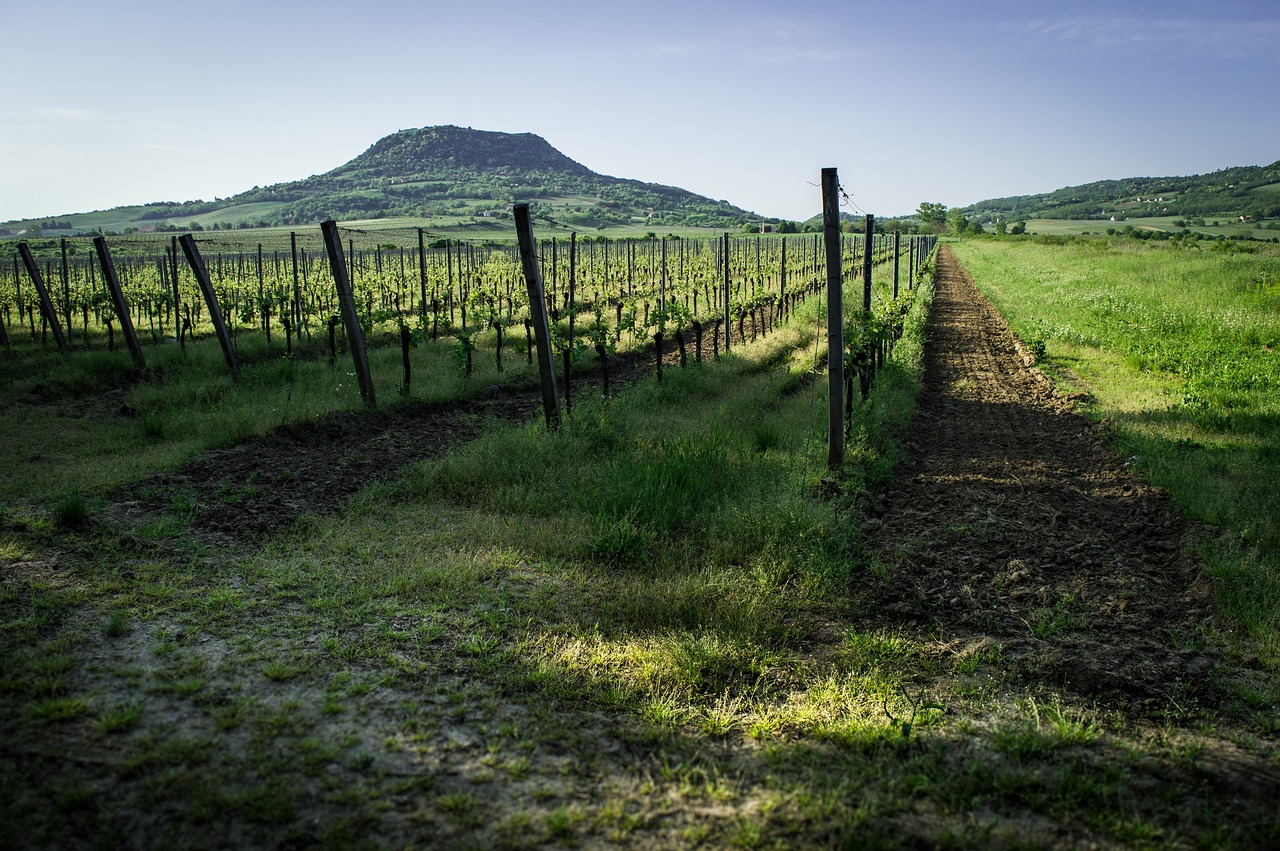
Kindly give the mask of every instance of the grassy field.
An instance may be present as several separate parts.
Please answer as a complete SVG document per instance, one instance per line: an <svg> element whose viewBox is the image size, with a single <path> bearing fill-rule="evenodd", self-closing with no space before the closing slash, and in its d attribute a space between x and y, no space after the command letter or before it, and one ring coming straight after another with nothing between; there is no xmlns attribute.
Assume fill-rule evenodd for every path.
<svg viewBox="0 0 1280 851"><path fill-rule="evenodd" d="M971 240L954 246L959 257L1023 340L1043 353L1043 362L1083 393L1092 416L1108 423L1124 451L1155 482L1171 490L1184 512L1230 531L1232 541L1219 541L1210 552L1228 610L1247 625L1257 650L1274 665L1280 665L1280 493L1274 485L1280 478L1280 251L1276 247L1229 243L1189 244L1182 248L1117 238L1050 245L1024 241Z"/></svg>
<svg viewBox="0 0 1280 851"><path fill-rule="evenodd" d="M1185 227L1173 223L1184 219L1177 216L1136 217L1121 221L1069 219L1031 219L1026 222L1028 234L1052 235L1106 234L1108 230L1123 231L1125 227L1180 233ZM1209 236L1244 237L1262 241L1269 241L1280 236L1280 231L1274 227L1275 222L1267 222L1263 227L1253 222L1240 222L1226 215L1215 218L1209 218L1204 225L1185 225L1186 229Z"/></svg>
<svg viewBox="0 0 1280 851"><path fill-rule="evenodd" d="M930 291L925 287L870 400L856 407L845 472L824 485L825 415L821 301L812 298L787 325L723 359L636 384L608 402L582 397L561 431L491 423L480 438L365 488L340 513L308 516L262 541L223 547L185 532L191 506L174 504L163 541L94 515L99 488L169 464L204 439L195 423L164 420L151 440L176 446L90 484L84 524L55 499L7 511L0 543L6 569L0 591L0 846L67 846L572 847L1039 847L1086 840L1106 846L1227 848L1280 842L1276 820L1229 822L1211 801L1220 753L1254 753L1260 746L1250 710L1175 705L1148 719L1065 694L1006 661L998 644L870 624L857 593L887 575L862 549L861 502L887 480L915 406ZM249 411L278 404L261 388L224 391L225 406ZM41 404L69 405L84 386L51 383ZM41 426L47 439L71 426L71 410ZM43 469L30 464L7 474L32 485ZM269 428L279 409L252 415L253 430ZM57 462L75 470L93 457L71 453Z"/></svg>

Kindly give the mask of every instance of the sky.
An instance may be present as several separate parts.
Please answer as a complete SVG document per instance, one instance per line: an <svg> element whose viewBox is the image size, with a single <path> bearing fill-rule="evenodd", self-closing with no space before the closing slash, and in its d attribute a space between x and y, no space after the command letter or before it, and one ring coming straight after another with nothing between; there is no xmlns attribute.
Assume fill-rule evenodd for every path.
<svg viewBox="0 0 1280 851"><path fill-rule="evenodd" d="M886 217L911 213L923 201L959 207L992 197L1038 193L1102 179L1195 174L1280 160L1280 1L1049 2L798 0L787 2L550 0L441 2L226 0L213 5L0 0L0 25L8 35L0 52L0 221L89 211L136 203L216 198L328 171L397 130L441 124L539 135L571 158L600 173L677 186L769 216L802 220L820 213L819 170L835 166L854 212Z"/></svg>

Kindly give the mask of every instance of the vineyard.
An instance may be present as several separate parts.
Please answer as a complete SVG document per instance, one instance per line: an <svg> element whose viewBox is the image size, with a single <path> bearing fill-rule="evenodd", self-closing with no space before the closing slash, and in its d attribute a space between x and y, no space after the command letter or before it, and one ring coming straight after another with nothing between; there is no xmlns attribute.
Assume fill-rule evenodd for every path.
<svg viewBox="0 0 1280 851"><path fill-rule="evenodd" d="M146 438L194 438L176 453L228 443L354 404L400 397L436 401L526 387L536 380L534 335L518 250L514 244L432 241L418 229L371 233L344 229L332 257L317 233L291 235L287 244L242 246L212 238L64 239L41 246L44 256L21 243L0 289L0 304L9 352L5 368L17 397L115 388L130 395L123 404ZM552 348L567 408L572 406L574 384L586 376L608 396L611 373L636 373L644 359L660 379L665 358L676 368L717 359L737 341L752 341L772 330L826 283L821 237L610 240L576 238L538 243ZM904 300L930 250L933 238L845 235L842 248L850 281L861 273L866 245L879 276L876 312L850 313L848 357L859 364L864 396L879 356L909 303ZM87 485L120 483L65 469L67 475L9 489L7 496L55 496L77 479ZM335 261L350 283L354 322L344 322L333 272ZM358 356L367 343L372 372L366 387Z"/></svg>
<svg viewBox="0 0 1280 851"><path fill-rule="evenodd" d="M605 240L580 234L505 242L441 240L424 230L301 229L277 243L235 243L227 233L33 241L0 271L0 403L0 565L0 844L9 847L944 847L1267 847L1276 843L1274 616L1262 615L1237 637L1238 615L1215 594L1272 594L1200 565L1214 539L1108 446L1108 424L1084 420L1035 365L1103 327L1079 307L1055 315L1054 297L1104 305L1111 327L1121 300L1031 273L1065 261L1047 247L996 240L939 246L933 237L837 232L833 194L824 196L825 234ZM1213 414L1222 388L1185 375L1199 442L1231 425ZM1124 341L1149 367L1176 362L1175 341L1136 332ZM1251 355L1232 361L1253 376L1274 352L1271 330L1260 330ZM1022 340L978 290L989 283Z"/></svg>
<svg viewBox="0 0 1280 851"><path fill-rule="evenodd" d="M65 352L126 345L124 326L136 324L140 338L154 346L175 342L180 346L217 333L215 315L222 315L233 343L246 335L259 335L266 349L292 356L295 340L303 352L327 347L330 358L336 355L329 330L339 313L332 263L317 233L292 234L286 251L192 237L194 255L206 270L213 298L203 293L179 249L179 237L163 238L64 239L44 247L48 256L38 261L24 242L14 254L11 273L0 280L0 311L15 343L27 336L43 346L58 345ZM820 238L647 239L616 242L601 238L578 241L576 232L566 240L539 243L548 307L556 324L556 348L580 360L589 347L597 354L632 350L658 339L699 339L703 332L717 339L736 323L738 338L752 337L789 315L796 299L825 277ZM529 313L515 245L434 240L428 248L422 230L344 231L344 267L353 287L361 331L377 345L396 344L406 330L413 342L448 338L467 354L483 348L497 361ZM925 258L927 237L909 237L895 255L910 278ZM877 235L869 247L874 263L884 263L896 249L892 236ZM864 241L850 236L844 248L851 269L859 264ZM114 305L109 280L118 279L122 306Z"/></svg>

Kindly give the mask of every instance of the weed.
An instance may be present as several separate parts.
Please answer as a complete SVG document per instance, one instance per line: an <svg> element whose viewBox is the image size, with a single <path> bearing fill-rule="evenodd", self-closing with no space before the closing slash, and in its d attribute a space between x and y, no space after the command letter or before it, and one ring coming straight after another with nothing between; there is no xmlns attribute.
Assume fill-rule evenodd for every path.
<svg viewBox="0 0 1280 851"><path fill-rule="evenodd" d="M115 610L110 613L106 622L103 627L103 635L109 638L118 638L127 634L130 630L129 617L129 613L123 610Z"/></svg>
<svg viewBox="0 0 1280 851"><path fill-rule="evenodd" d="M84 494L77 490L73 490L63 495L53 507L53 519L57 526L68 529L79 528L87 523L90 515L88 502Z"/></svg>
<svg viewBox="0 0 1280 851"><path fill-rule="evenodd" d="M99 729L108 734L125 732L137 726L142 716L142 708L140 704L130 703L116 706L102 712L99 717L98 723Z"/></svg>
<svg viewBox="0 0 1280 851"><path fill-rule="evenodd" d="M31 713L35 719L48 722L64 722L76 719L84 715L88 711L89 703L87 699L79 697L52 697L38 702L32 706Z"/></svg>

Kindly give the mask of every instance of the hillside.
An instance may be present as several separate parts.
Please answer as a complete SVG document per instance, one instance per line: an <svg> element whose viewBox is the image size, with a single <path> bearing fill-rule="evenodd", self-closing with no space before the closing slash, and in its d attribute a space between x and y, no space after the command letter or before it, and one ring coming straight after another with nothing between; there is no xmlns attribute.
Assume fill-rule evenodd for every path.
<svg viewBox="0 0 1280 851"><path fill-rule="evenodd" d="M1280 160L1270 165L1227 168L1207 174L1182 177L1140 177L1102 181L1059 189L1049 193L989 199L961 209L964 214L981 219L994 219L998 214L1009 220L1054 219L1116 219L1163 216L1236 218L1240 216L1255 220L1280 217Z"/></svg>
<svg viewBox="0 0 1280 851"><path fill-rule="evenodd" d="M465 219L504 217L513 201L530 201L535 209L566 224L596 228L639 223L733 228L760 217L730 204L674 187L601 175L565 156L544 139L532 133L513 134L448 126L404 130L382 138L354 159L327 172L301 180L260 187L217 201L162 202L84 214L56 215L48 219L7 223L9 229L38 226L48 235L86 230L171 229L307 224L330 218L350 220L402 216L424 217L444 226Z"/></svg>

